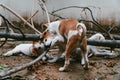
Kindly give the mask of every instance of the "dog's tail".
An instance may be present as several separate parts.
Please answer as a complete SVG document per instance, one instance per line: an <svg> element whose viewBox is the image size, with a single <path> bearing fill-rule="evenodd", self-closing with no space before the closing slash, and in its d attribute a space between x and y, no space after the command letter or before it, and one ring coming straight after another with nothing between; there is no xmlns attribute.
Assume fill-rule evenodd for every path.
<svg viewBox="0 0 120 80"><path fill-rule="evenodd" d="M81 23L78 23L76 26L77 29L80 36L83 36L81 35L85 36L87 31L86 28L85 24Z"/></svg>

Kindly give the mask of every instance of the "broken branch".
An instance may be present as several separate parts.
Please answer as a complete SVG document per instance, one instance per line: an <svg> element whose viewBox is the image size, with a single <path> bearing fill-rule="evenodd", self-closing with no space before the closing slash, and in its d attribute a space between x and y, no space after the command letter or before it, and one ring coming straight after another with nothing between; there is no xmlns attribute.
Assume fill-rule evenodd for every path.
<svg viewBox="0 0 120 80"><path fill-rule="evenodd" d="M95 25L97 25L97 27L106 33L107 33L107 34L111 40L112 38L113 40L113 36L108 32L104 29L102 28L103 26L96 21L93 15L93 14L92 10L88 7L84 7L74 6L70 6L62 8L52 11L52 13L54 13L65 9L72 8L80 8L84 10L87 9L90 13L91 17L94 22Z"/></svg>
<svg viewBox="0 0 120 80"><path fill-rule="evenodd" d="M87 43L90 45L98 46L102 46L114 48L120 48L120 40L87 40Z"/></svg>
<svg viewBox="0 0 120 80"><path fill-rule="evenodd" d="M22 34L13 33L15 34L11 34L1 33L0 31L0 37L3 38L10 38L20 41L28 41L41 40L40 37L40 35L36 34L24 34L25 37L24 38ZM110 40L98 41L88 40L88 44L90 45L101 46L112 47L116 48L120 48L120 40Z"/></svg>
<svg viewBox="0 0 120 80"><path fill-rule="evenodd" d="M49 50L50 49L46 49L41 55L34 60L28 63L24 64L21 65L21 66L13 68L13 69L6 71L4 71L0 73L0 77L3 77L8 75L19 71L26 68L27 67L28 67L34 64L39 61L42 57L46 55L46 54Z"/></svg>
<svg viewBox="0 0 120 80"><path fill-rule="evenodd" d="M31 17L27 19L27 21L31 20L38 12L40 10L37 10Z"/></svg>
<svg viewBox="0 0 120 80"><path fill-rule="evenodd" d="M33 27L35 26L33 26L29 23L22 17L17 13L5 5L1 3L0 2L0 6L6 9L12 13L21 20L25 23L31 28L38 33L40 34L42 33L35 28Z"/></svg>
<svg viewBox="0 0 120 80"><path fill-rule="evenodd" d="M45 12L47 17L48 22L48 26L50 23L50 19L47 8L42 0L38 0L42 9L44 9Z"/></svg>
<svg viewBox="0 0 120 80"><path fill-rule="evenodd" d="M9 38L14 39L20 41L29 41L40 40L40 35L38 34L24 34L24 36L21 34L14 33L10 34L5 33L1 32L0 33L0 38Z"/></svg>

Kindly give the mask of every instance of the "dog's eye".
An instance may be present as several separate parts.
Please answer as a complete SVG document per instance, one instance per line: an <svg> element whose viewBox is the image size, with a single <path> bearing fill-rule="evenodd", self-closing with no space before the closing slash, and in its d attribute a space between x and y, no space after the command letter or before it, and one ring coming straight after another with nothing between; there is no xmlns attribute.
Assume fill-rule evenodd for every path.
<svg viewBox="0 0 120 80"><path fill-rule="evenodd" d="M48 39L45 39L45 43L47 40Z"/></svg>

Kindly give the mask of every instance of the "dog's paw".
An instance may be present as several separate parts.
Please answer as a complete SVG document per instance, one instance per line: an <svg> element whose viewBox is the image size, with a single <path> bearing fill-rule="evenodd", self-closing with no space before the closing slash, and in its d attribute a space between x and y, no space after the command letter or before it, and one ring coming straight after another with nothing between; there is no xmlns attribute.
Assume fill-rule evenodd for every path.
<svg viewBox="0 0 120 80"><path fill-rule="evenodd" d="M10 56L13 54L7 53L3 54L3 56L7 56L5 57Z"/></svg>
<svg viewBox="0 0 120 80"><path fill-rule="evenodd" d="M60 71L62 72L66 70L65 69L64 67L60 67L59 70Z"/></svg>
<svg viewBox="0 0 120 80"><path fill-rule="evenodd" d="M82 67L85 69L83 70L88 70L90 68L86 67Z"/></svg>
<svg viewBox="0 0 120 80"><path fill-rule="evenodd" d="M53 63L54 63L58 60L54 59L50 59L52 60L48 60L48 62Z"/></svg>
<svg viewBox="0 0 120 80"><path fill-rule="evenodd" d="M88 70L89 68L89 66L82 65L82 66L84 70Z"/></svg>
<svg viewBox="0 0 120 80"><path fill-rule="evenodd" d="M46 61L47 59L48 58L44 56L43 58L42 56L42 61Z"/></svg>

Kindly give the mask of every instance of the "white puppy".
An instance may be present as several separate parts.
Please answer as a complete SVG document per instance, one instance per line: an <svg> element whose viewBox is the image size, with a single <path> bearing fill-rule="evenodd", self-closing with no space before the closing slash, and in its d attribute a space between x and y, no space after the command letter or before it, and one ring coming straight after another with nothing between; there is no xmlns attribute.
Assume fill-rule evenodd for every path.
<svg viewBox="0 0 120 80"><path fill-rule="evenodd" d="M109 55L113 55L113 53L111 51L103 49L102 50L97 48L96 46L88 45L87 48L89 52L87 53L91 53L96 56L102 56ZM95 34L88 39L90 40L105 40L105 38L102 34L98 33L96 34ZM89 56L90 58L90 55Z"/></svg>
<svg viewBox="0 0 120 80"><path fill-rule="evenodd" d="M111 51L103 49L99 49L95 46L91 45L87 45L88 57L91 57L92 55L99 56L103 56L108 55L109 56L114 54L111 52ZM93 35L89 38L87 39L92 40L105 40L105 38L102 34L98 33L97 33ZM80 48L76 48L76 53L77 53L81 52Z"/></svg>
<svg viewBox="0 0 120 80"><path fill-rule="evenodd" d="M22 53L28 56L34 56L35 57L39 55L39 53L40 55L44 48L44 45L39 43L38 41L33 41L33 43L24 44L20 44L18 45L13 49L2 55L5 56L10 56L15 54Z"/></svg>

